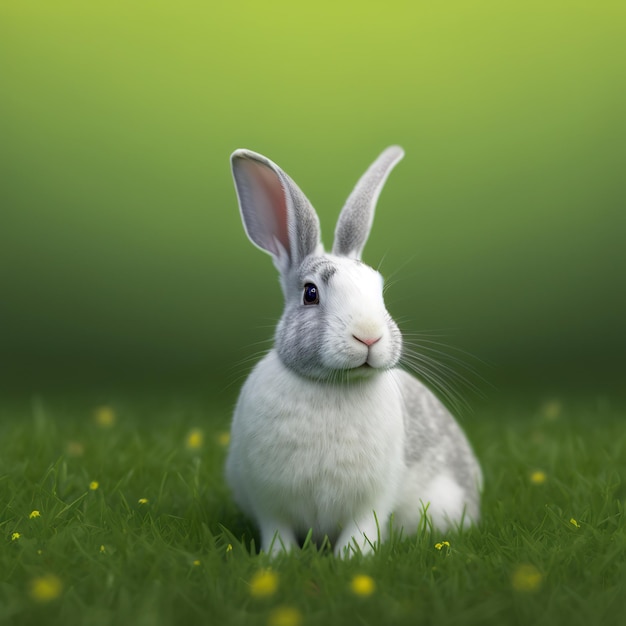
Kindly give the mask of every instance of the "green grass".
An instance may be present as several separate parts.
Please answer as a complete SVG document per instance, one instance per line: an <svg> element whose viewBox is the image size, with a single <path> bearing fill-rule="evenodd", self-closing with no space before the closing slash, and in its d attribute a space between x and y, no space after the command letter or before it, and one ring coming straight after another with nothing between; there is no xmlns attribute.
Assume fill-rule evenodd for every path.
<svg viewBox="0 0 626 626"><path fill-rule="evenodd" d="M0 623L14 624L268 624L291 626L314 624L615 624L626 619L626 432L623 413L605 403L562 402L562 406L520 408L513 402L480 411L462 421L482 462L486 480L481 525L466 532L443 535L424 529L414 537L394 537L373 556L341 561L312 547L271 562L254 551L255 530L230 501L221 473L226 450L220 435L228 428L230 410L180 397L170 403L129 399L112 403L116 418L112 425L100 425L92 418L95 401L35 400L31 406L0 406ZM272 567L279 588L265 597L255 597L250 583L257 572ZM361 573L372 578L376 587L371 595L359 596L351 590L351 580ZM47 575L52 598L46 601L34 597L36 582ZM196 448L187 446L193 428L203 429L203 439ZM543 472L546 481L537 484L530 478L535 471ZM445 540L451 545L438 550L434 545ZM296 612L275 613L286 606Z"/></svg>

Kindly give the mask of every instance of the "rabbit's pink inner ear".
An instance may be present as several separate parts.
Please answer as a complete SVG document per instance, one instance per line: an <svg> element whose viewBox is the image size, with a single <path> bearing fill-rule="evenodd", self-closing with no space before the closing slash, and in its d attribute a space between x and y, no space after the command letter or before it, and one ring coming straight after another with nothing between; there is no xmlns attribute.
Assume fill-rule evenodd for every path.
<svg viewBox="0 0 626 626"><path fill-rule="evenodd" d="M246 182L239 186L241 208L247 232L252 241L265 250L277 257L289 251L288 216L286 193L277 174L270 167L256 161L244 159L238 165ZM282 250L276 246L276 242L280 243Z"/></svg>

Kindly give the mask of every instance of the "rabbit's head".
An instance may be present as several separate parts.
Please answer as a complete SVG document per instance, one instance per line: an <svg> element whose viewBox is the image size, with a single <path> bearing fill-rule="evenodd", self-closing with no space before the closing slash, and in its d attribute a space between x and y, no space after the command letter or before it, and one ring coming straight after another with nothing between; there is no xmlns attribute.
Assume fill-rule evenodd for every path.
<svg viewBox="0 0 626 626"><path fill-rule="evenodd" d="M285 300L285 309L276 331L275 346L282 362L297 373L311 378L335 381L370 375L378 370L393 368L401 357L402 339L397 326L387 311L383 299L383 279L379 273L361 261L361 254L371 228L376 202L388 174L404 154L401 148L394 146L385 150L360 179L341 211L337 225L332 253L325 253L322 244L318 217L310 202L288 175L266 157L247 150L236 150L231 157L232 169L244 227L249 238L258 247L271 254L279 272Z"/></svg>

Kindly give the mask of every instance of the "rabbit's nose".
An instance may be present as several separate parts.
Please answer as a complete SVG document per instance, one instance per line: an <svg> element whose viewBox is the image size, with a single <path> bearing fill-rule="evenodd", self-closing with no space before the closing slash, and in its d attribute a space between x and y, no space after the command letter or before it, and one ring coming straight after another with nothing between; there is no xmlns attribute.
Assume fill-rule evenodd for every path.
<svg viewBox="0 0 626 626"><path fill-rule="evenodd" d="M372 338L366 338L353 335L354 338L358 341L364 344L369 347L378 342L382 337Z"/></svg>

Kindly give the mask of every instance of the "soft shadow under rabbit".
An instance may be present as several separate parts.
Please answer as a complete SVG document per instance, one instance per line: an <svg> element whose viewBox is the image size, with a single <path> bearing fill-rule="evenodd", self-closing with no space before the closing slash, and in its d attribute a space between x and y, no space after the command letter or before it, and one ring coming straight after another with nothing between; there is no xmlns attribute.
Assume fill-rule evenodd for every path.
<svg viewBox="0 0 626 626"><path fill-rule="evenodd" d="M285 299L285 310L275 332L275 346L255 367L242 388L234 414L225 475L239 506L259 524L263 551L290 549L312 528L314 540L329 538L336 554L345 555L352 549L371 550L378 538L385 539L391 514L395 528L403 528L405 533L415 532L424 513L438 529L477 521L482 480L480 467L463 432L443 404L419 381L398 367L402 351L402 336L384 304L382 276L359 260L373 221L376 202L389 172L404 154L400 147L386 149L360 179L339 216L332 253L324 253L317 214L301 190L278 166L262 155L246 150L236 150L230 159L244 227L251 241L274 258Z"/></svg>

